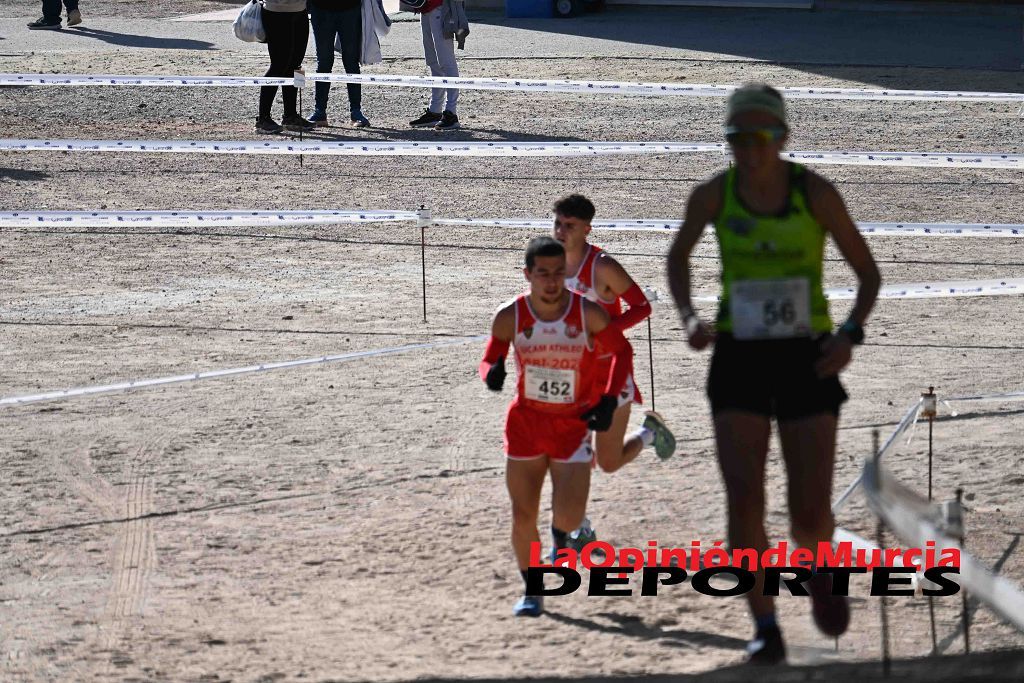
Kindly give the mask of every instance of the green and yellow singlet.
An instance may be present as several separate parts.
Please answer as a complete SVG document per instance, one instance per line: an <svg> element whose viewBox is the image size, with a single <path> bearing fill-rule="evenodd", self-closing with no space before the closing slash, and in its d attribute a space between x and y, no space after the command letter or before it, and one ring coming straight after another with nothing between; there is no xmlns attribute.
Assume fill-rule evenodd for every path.
<svg viewBox="0 0 1024 683"><path fill-rule="evenodd" d="M826 231L811 213L805 193L805 170L802 165L788 164L790 171L790 187L787 205L779 216L758 215L744 206L737 192L735 167L730 168L725 176L722 208L714 223L720 249L722 292L717 322L717 330L732 333L736 339L779 339L805 337L831 331L832 324L822 286L822 272Z"/></svg>

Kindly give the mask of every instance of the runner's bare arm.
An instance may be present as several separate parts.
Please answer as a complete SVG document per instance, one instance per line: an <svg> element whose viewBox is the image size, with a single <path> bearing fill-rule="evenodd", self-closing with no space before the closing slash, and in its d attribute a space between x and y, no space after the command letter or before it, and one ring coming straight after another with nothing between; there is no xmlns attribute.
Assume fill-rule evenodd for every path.
<svg viewBox="0 0 1024 683"><path fill-rule="evenodd" d="M610 374L606 385L603 390L603 394L614 396L621 392L632 370L632 348L619 329L612 325L608 313L600 306L590 301L584 300L584 313L588 334L595 342L614 355Z"/></svg>
<svg viewBox="0 0 1024 683"><path fill-rule="evenodd" d="M638 324L650 316L652 311L650 303L643 291L619 263L606 253L602 253L597 260L597 267L595 278L601 289L607 288L615 297L624 299L629 308L618 316L612 319L611 324L617 327L620 331L624 331Z"/></svg>
<svg viewBox="0 0 1024 683"><path fill-rule="evenodd" d="M670 288L683 322L690 345L696 349L702 349L714 340L714 332L700 320L693 309L691 295L691 283L690 256L694 247L699 240L707 225L714 220L720 209L722 186L722 174L696 187L688 200L684 221L674 240L669 252L668 261L668 276Z"/></svg>
<svg viewBox="0 0 1024 683"><path fill-rule="evenodd" d="M856 301L847 323L863 326L876 301L881 281L880 273L867 245L850 216L840 195L833 185L816 174L809 173L807 179L807 190L811 210L817 220L832 236L838 248L857 275L859 283ZM815 369L818 377L829 377L838 374L852 359L852 341L848 332L841 327L839 333L828 339L823 345Z"/></svg>
<svg viewBox="0 0 1024 683"><path fill-rule="evenodd" d="M500 308L492 321L491 336L487 344L484 357L480 364L478 369L481 379L487 384L488 388L494 391L501 391L506 374L504 366L504 361L515 332L515 302Z"/></svg>
<svg viewBox="0 0 1024 683"><path fill-rule="evenodd" d="M851 218L839 193L832 184L817 174L808 172L807 187L811 210L817 220L831 235L841 253L854 271L858 278L859 285L855 304L848 318L862 326L867 319L876 301L881 282L881 277L876 263L864 239Z"/></svg>
<svg viewBox="0 0 1024 683"><path fill-rule="evenodd" d="M632 349L620 330L610 323L610 317L606 310L599 305L587 300L583 301L585 324L590 337L604 349L611 352L613 356L610 374L598 403L582 414L580 418L588 423L588 428L596 432L606 431L610 428L617 405L617 396L622 390L632 370Z"/></svg>

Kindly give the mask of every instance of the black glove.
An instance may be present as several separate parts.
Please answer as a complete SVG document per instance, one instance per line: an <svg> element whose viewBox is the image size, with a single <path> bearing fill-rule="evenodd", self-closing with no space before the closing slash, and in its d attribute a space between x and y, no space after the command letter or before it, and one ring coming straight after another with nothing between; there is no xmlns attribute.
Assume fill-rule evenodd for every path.
<svg viewBox="0 0 1024 683"><path fill-rule="evenodd" d="M504 365L505 359L501 356L490 368L486 376L486 382L488 389L497 392L502 391L504 381L507 374Z"/></svg>
<svg viewBox="0 0 1024 683"><path fill-rule="evenodd" d="M610 427L612 422L613 416L618 404L617 399L614 395L608 394L604 394L596 405L580 416L584 420L588 422L588 428L593 431L598 432L607 431Z"/></svg>

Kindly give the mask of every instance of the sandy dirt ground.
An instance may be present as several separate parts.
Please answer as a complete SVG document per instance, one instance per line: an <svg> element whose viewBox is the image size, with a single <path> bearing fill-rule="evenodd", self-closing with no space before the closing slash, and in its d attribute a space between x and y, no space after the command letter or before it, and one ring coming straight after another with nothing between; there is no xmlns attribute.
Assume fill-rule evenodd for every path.
<svg viewBox="0 0 1024 683"><path fill-rule="evenodd" d="M476 377L479 342L350 362L2 410L0 419L0 680L405 680L417 678L639 677L735 670L751 630L743 601L703 597L684 585L655 598L558 598L541 620L514 620L510 609L521 587L510 553L500 437L506 395L489 394ZM481 335L496 305L520 291L521 230L434 228L428 232L428 323L421 321L419 231L408 225L216 230L2 230L0 236L0 396ZM713 155L561 160L67 155L0 154L0 209L412 209L424 202L440 217L542 217L560 194L580 190L596 200L601 218L679 216L692 185L725 163ZM856 478L876 427L884 437L927 385L946 397L1024 388L1024 314L1018 297L879 302L865 344L843 376L852 398L842 416L836 490ZM652 326L656 405L680 439L679 455L662 464L650 452L616 475L595 474L589 513L601 538L619 545L682 545L724 537L724 503L703 389L709 357L686 348L672 306L656 303ZM256 94L246 89L0 89L5 137L251 139ZM985 563L1016 581L1024 580L1021 409L998 403L943 413L934 425L936 498L966 490L968 545ZM720 135L722 101L469 92L460 99L461 140L714 140ZM1016 108L1008 104L792 102L793 149L1024 152ZM978 90L1021 91L1020 73L875 67L814 73L787 65L566 58L462 61L465 75L728 82L759 78L781 85L857 86L891 79L894 87L933 87L959 79ZM819 167L838 186L857 220L1019 222L1024 206L1020 172ZM1018 240L872 238L886 283L1024 276ZM854 601L853 625L837 645L815 632L804 600L782 599L779 610L794 664L854 663L828 675L866 677L880 654L878 601L863 591ZM0 71L223 73L254 68L249 56L112 50L72 55L48 52L0 58ZM437 139L403 125L423 107L422 92L366 89L364 109L377 127L364 132L331 127L324 139ZM666 235L597 235L639 282L665 292ZM926 601L906 597L890 604L893 656L919 658L931 652ZM971 601L971 649L988 652L1024 647L1024 636ZM888 459L893 472L919 491L925 490L926 426ZM936 601L939 652L962 652L959 598ZM775 446L769 464L770 533L784 539L787 526L782 470ZM714 245L706 240L695 258L697 291L714 293L718 266ZM836 520L851 531L873 536L875 519L858 496ZM632 331L641 389L651 396L646 326ZM826 285L850 285L854 277L830 247ZM988 680L1014 674L1019 657L987 659ZM966 680L946 658L926 670L933 680ZM389 59L378 73L420 73L415 61ZM219 8L217 3L186 3L188 12ZM835 303L832 315L841 320L849 304Z"/></svg>

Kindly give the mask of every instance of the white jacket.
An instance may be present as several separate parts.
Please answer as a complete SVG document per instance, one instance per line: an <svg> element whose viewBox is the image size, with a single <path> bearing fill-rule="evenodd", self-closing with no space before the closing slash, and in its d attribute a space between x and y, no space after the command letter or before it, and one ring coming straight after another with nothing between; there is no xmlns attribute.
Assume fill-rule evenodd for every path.
<svg viewBox="0 0 1024 683"><path fill-rule="evenodd" d="M362 0L361 4L362 18L362 43L360 57L360 64L365 65L377 64L383 61L379 39L388 35L391 25L391 21L384 10L381 0Z"/></svg>

